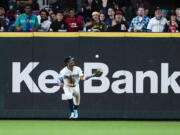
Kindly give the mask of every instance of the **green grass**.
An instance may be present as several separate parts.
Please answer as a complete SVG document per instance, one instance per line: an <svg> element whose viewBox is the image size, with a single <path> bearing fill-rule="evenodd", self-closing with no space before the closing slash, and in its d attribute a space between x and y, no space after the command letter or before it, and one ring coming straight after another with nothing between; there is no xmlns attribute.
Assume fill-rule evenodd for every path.
<svg viewBox="0 0 180 135"><path fill-rule="evenodd" d="M180 135L180 122L169 122L141 121L64 121L58 120L60 121L41 120L43 121L37 120L0 120L0 135Z"/></svg>

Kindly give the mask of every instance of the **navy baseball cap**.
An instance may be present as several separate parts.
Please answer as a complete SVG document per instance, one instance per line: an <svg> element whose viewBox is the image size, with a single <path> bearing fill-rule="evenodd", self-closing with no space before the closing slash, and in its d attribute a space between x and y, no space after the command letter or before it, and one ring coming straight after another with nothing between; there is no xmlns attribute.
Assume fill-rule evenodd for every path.
<svg viewBox="0 0 180 135"><path fill-rule="evenodd" d="M74 61L75 59L75 58L71 56L67 56L69 57L65 58L64 63L66 64L71 61Z"/></svg>

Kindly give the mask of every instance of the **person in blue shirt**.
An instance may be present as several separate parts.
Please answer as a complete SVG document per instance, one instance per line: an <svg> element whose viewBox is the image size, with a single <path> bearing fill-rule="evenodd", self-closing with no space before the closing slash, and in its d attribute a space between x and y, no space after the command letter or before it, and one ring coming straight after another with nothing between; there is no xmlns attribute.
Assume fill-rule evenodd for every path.
<svg viewBox="0 0 180 135"><path fill-rule="evenodd" d="M16 31L20 32L24 31L25 32L34 32L38 31L39 25L38 19L37 16L31 13L32 11L32 9L30 5L26 5L24 9L25 13L20 15L20 17L19 15L15 22L15 25Z"/></svg>
<svg viewBox="0 0 180 135"><path fill-rule="evenodd" d="M111 7L109 8L108 9L108 16L105 22L105 25L106 23L107 27L110 27L112 23L112 20L114 20L115 14L115 12L113 8Z"/></svg>
<svg viewBox="0 0 180 135"><path fill-rule="evenodd" d="M138 10L138 16L137 16L134 18L133 19L131 23L128 31L131 32L147 32L147 26L150 20L151 19L145 16L144 8L143 7L139 7Z"/></svg>

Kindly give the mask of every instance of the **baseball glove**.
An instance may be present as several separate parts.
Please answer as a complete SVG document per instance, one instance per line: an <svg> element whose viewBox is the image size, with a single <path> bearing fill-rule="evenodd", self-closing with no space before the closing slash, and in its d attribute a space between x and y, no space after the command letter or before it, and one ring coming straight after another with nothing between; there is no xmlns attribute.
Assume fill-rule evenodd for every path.
<svg viewBox="0 0 180 135"><path fill-rule="evenodd" d="M102 73L102 69L97 69L97 71L92 74L92 77L100 77L101 76L103 72Z"/></svg>

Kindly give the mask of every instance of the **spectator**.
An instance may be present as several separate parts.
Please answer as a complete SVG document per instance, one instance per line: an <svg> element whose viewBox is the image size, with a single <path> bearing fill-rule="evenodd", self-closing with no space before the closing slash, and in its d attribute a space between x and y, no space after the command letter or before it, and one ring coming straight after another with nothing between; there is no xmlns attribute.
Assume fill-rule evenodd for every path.
<svg viewBox="0 0 180 135"><path fill-rule="evenodd" d="M32 5L33 1L34 0L13 0L14 4L15 11L16 10L18 10L22 13L24 13L24 9L26 5Z"/></svg>
<svg viewBox="0 0 180 135"><path fill-rule="evenodd" d="M49 2L49 7L52 8L55 13L61 9L61 6L59 2L57 1L59 0L51 0L47 1Z"/></svg>
<svg viewBox="0 0 180 135"><path fill-rule="evenodd" d="M61 6L63 10L68 8L73 9L77 9L77 0L60 0L61 2Z"/></svg>
<svg viewBox="0 0 180 135"><path fill-rule="evenodd" d="M150 5L148 1L149 0L131 0L132 8L133 8L132 13L135 13L133 15L134 17L137 13L136 12L138 11L139 7L144 7L145 9L149 9Z"/></svg>
<svg viewBox="0 0 180 135"><path fill-rule="evenodd" d="M177 18L175 19L177 19L177 23L179 27L178 26L179 29L178 30L180 33L180 8L177 8L176 11Z"/></svg>
<svg viewBox="0 0 180 135"><path fill-rule="evenodd" d="M55 13L51 13L50 16L50 18L51 22L56 21L56 14Z"/></svg>
<svg viewBox="0 0 180 135"><path fill-rule="evenodd" d="M65 9L63 13L64 19L64 20L68 19L66 18L69 17L69 9Z"/></svg>
<svg viewBox="0 0 180 135"><path fill-rule="evenodd" d="M105 23L105 16L102 12L100 15L100 22Z"/></svg>
<svg viewBox="0 0 180 135"><path fill-rule="evenodd" d="M177 20L180 21L180 8L177 8L176 10Z"/></svg>
<svg viewBox="0 0 180 135"><path fill-rule="evenodd" d="M105 22L107 26L107 27L111 26L112 22L113 19L114 21L114 17L115 13L114 9L110 7L109 9L108 7L108 16Z"/></svg>
<svg viewBox="0 0 180 135"><path fill-rule="evenodd" d="M3 7L0 7L0 32L4 32L8 30L8 26L5 16L4 17L5 11Z"/></svg>
<svg viewBox="0 0 180 135"><path fill-rule="evenodd" d="M48 12L49 15L54 14L54 12L52 8L50 8L49 7ZM47 9L46 8L46 10L47 10Z"/></svg>
<svg viewBox="0 0 180 135"><path fill-rule="evenodd" d="M15 22L19 15L20 15L20 11L18 10L17 10L14 15L14 17L11 25L8 30L10 32L15 32L16 31L15 26Z"/></svg>
<svg viewBox="0 0 180 135"><path fill-rule="evenodd" d="M8 5L9 0L0 0L0 7L3 7L6 12L9 8L9 3Z"/></svg>
<svg viewBox="0 0 180 135"><path fill-rule="evenodd" d="M31 8L32 6L32 11L39 11L40 7L39 9L39 5L37 1L38 0L32 0L32 3Z"/></svg>
<svg viewBox="0 0 180 135"><path fill-rule="evenodd" d="M96 12L96 11L92 13L93 22L91 30L94 32L105 32L107 29L106 25L105 24L105 23L100 22L100 17L98 16L100 16L99 12Z"/></svg>
<svg viewBox="0 0 180 135"><path fill-rule="evenodd" d="M166 18L167 20L167 15L168 13L166 9L162 9L162 17Z"/></svg>
<svg viewBox="0 0 180 135"><path fill-rule="evenodd" d="M20 31L33 32L38 31L39 25L38 20L36 15L31 14L31 7L30 5L26 5L24 11L25 9L25 13L20 15L20 17L19 15L15 23L16 29L16 31Z"/></svg>
<svg viewBox="0 0 180 135"><path fill-rule="evenodd" d="M114 7L116 9L123 8L121 7L125 6L125 4L126 0L105 0L106 1L108 2L108 7ZM104 1L104 0L103 0L103 1Z"/></svg>
<svg viewBox="0 0 180 135"><path fill-rule="evenodd" d="M127 28L128 28L127 22L123 21L123 15L121 11L116 11L115 18L112 22L112 26L108 28L108 31L111 32L127 32Z"/></svg>
<svg viewBox="0 0 180 135"><path fill-rule="evenodd" d="M48 19L48 12L45 10L41 10L40 13L40 18L39 16L38 21L40 25L40 26L38 31L41 32L48 32L50 27L51 23Z"/></svg>
<svg viewBox="0 0 180 135"><path fill-rule="evenodd" d="M114 2L113 5L113 9L114 7L115 11L119 10L119 6L117 2Z"/></svg>
<svg viewBox="0 0 180 135"><path fill-rule="evenodd" d="M37 2L39 5L40 10L45 9L43 8L49 7L48 0L37 0Z"/></svg>
<svg viewBox="0 0 180 135"><path fill-rule="evenodd" d="M2 7L0 7L0 17L1 23L2 25L3 23L3 27L1 24L2 30L3 28L5 32L6 31L7 31L10 24L10 22L9 18L5 17L5 9ZM4 25L4 22L5 22L6 25ZM7 26L7 27L6 28L6 26Z"/></svg>
<svg viewBox="0 0 180 135"><path fill-rule="evenodd" d="M83 9L83 15L84 19L89 18L91 18L92 12L96 10L96 5L94 8L93 1L94 0L87 0L87 2L82 2L81 5Z"/></svg>
<svg viewBox="0 0 180 135"><path fill-rule="evenodd" d="M84 0L77 0L76 6L77 4L77 9L78 13L82 13L81 2Z"/></svg>
<svg viewBox="0 0 180 135"><path fill-rule="evenodd" d="M170 19L171 20L167 22L166 26L166 30L164 31L174 33L179 32L178 29L179 31L179 26L176 21L176 15L174 12L172 15L171 13Z"/></svg>
<svg viewBox="0 0 180 135"><path fill-rule="evenodd" d="M150 19L144 15L145 11L144 13L144 8L143 7L139 7L138 10L138 16L137 16L134 18L133 19L131 23L129 28L129 32L147 32L147 26L149 22Z"/></svg>
<svg viewBox="0 0 180 135"><path fill-rule="evenodd" d="M145 9L144 11L144 15L147 17L149 17L149 9Z"/></svg>
<svg viewBox="0 0 180 135"><path fill-rule="evenodd" d="M85 25L83 29L84 32L91 32L91 27L92 29L93 22L91 18L86 18L85 23Z"/></svg>
<svg viewBox="0 0 180 135"><path fill-rule="evenodd" d="M107 7L111 5L109 3L113 0L107 1L109 0L102 0L102 7L106 10ZM112 4L111 7L113 6Z"/></svg>
<svg viewBox="0 0 180 135"><path fill-rule="evenodd" d="M68 27L67 23L63 20L63 12L57 12L56 16L57 20L53 22L52 23L50 27L50 30L48 31L53 32L67 32L68 31Z"/></svg>
<svg viewBox="0 0 180 135"><path fill-rule="evenodd" d="M66 21L68 25L68 31L71 32L77 32L81 30L82 28L82 23L75 15L75 9L71 9L69 12L69 17L67 17Z"/></svg>
<svg viewBox="0 0 180 135"><path fill-rule="evenodd" d="M155 17L154 17L150 20L148 25L147 28L149 32L164 32L166 24L167 24L167 19L163 17L162 16L162 12L160 8L158 6L155 11Z"/></svg>
<svg viewBox="0 0 180 135"><path fill-rule="evenodd" d="M118 10L122 10L122 12L125 19L126 17L126 20L131 21L134 16L132 15L134 14L132 10L132 7L131 0L124 0L123 5L119 7L121 8ZM125 20L124 19L124 21L125 21Z"/></svg>
<svg viewBox="0 0 180 135"><path fill-rule="evenodd" d="M100 11L100 10L102 7L102 0L93 0L92 4L93 10L94 11Z"/></svg>

